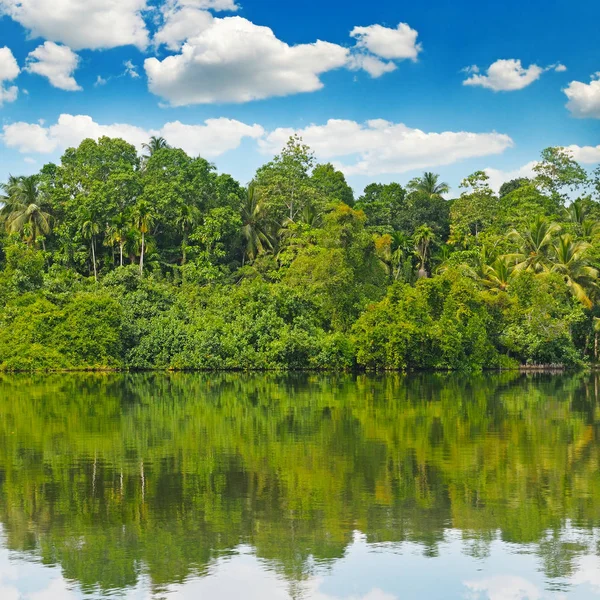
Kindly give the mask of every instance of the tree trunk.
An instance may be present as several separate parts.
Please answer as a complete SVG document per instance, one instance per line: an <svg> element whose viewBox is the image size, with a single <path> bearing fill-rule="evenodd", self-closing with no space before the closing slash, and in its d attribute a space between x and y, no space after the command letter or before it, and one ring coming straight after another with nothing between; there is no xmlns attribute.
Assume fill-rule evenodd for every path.
<svg viewBox="0 0 600 600"><path fill-rule="evenodd" d="M121 241L120 246L120 265L122 268L123 264L123 247L124 245Z"/></svg>
<svg viewBox="0 0 600 600"><path fill-rule="evenodd" d="M599 344L598 343L599 341L598 336L599 338L598 333L595 333L594 344L594 358L597 363L598 357L598 348Z"/></svg>
<svg viewBox="0 0 600 600"><path fill-rule="evenodd" d="M187 250L188 236L187 231L184 231L183 235L182 252L182 260L181 264L183 265L186 264L187 258Z"/></svg>
<svg viewBox="0 0 600 600"><path fill-rule="evenodd" d="M96 265L95 248L95 241L93 235L92 238L91 245L93 264L93 268L95 280L97 283L97 269Z"/></svg>
<svg viewBox="0 0 600 600"><path fill-rule="evenodd" d="M145 245L145 235L143 231L142 233L142 242L141 246L140 265L140 274L143 278L144 257Z"/></svg>

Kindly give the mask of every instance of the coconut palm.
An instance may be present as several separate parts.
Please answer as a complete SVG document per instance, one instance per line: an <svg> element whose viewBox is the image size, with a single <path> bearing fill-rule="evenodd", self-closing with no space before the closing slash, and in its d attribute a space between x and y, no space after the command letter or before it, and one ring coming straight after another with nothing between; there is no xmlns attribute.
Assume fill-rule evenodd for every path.
<svg viewBox="0 0 600 600"><path fill-rule="evenodd" d="M514 270L514 265L510 259L504 256L502 256L497 258L492 264L483 264L482 267L483 275L482 282L485 286L498 291L505 291L509 288L510 280Z"/></svg>
<svg viewBox="0 0 600 600"><path fill-rule="evenodd" d="M426 265L429 255L429 250L431 243L435 240L435 235L432 229L426 225L421 225L415 232L413 239L415 246L415 252L420 262L418 274L419 278L428 278L428 273L426 269Z"/></svg>
<svg viewBox="0 0 600 600"><path fill-rule="evenodd" d="M100 224L95 216L91 213L87 213L81 225L81 231L83 238L89 241L91 250L93 270L96 283L98 278L97 275L96 252L96 236L100 234L101 228Z"/></svg>
<svg viewBox="0 0 600 600"><path fill-rule="evenodd" d="M140 200L133 209L133 217L134 227L140 232L141 236L140 265L140 275L143 277L145 245L145 236L150 230L156 218L153 208L150 203L144 200Z"/></svg>
<svg viewBox="0 0 600 600"><path fill-rule="evenodd" d="M531 224L529 228L521 233L515 230L510 231L508 236L518 247L518 252L506 256L515 263L515 269L521 271L531 271L538 273L549 269L549 254L552 249L552 245L554 237L561 229L557 223L550 222L542 216L538 216Z"/></svg>
<svg viewBox="0 0 600 600"><path fill-rule="evenodd" d="M189 204L181 204L178 214L175 219L175 223L182 233L182 256L181 265L185 264L187 260L187 252L189 232L201 221L201 212L196 206Z"/></svg>
<svg viewBox="0 0 600 600"><path fill-rule="evenodd" d="M264 206L258 196L255 186L251 184L248 189L247 195L241 209L242 223L242 234L246 241L246 247L244 255L252 262L257 255L273 249L273 245L268 235L266 227L266 215Z"/></svg>
<svg viewBox="0 0 600 600"><path fill-rule="evenodd" d="M128 215L122 213L116 216L109 224L107 230L107 242L112 246L117 245L119 246L120 266L123 266L124 258L124 248L127 240L127 236L130 229L130 221L127 216Z"/></svg>
<svg viewBox="0 0 600 600"><path fill-rule="evenodd" d="M551 271L562 275L574 296L587 308L591 308L593 303L590 297L591 292L597 289L598 270L591 267L586 255L591 247L589 243L581 241L574 241L570 235L564 234L557 239L553 247L553 259Z"/></svg>
<svg viewBox="0 0 600 600"><path fill-rule="evenodd" d="M35 245L37 238L41 235L48 235L51 230L51 214L43 209L43 196L39 189L37 175L24 177L10 177L8 182L2 187L5 194L3 199L4 205L0 213L7 229L10 233L18 233L26 236L28 244ZM42 244L45 250L45 244L42 238Z"/></svg>
<svg viewBox="0 0 600 600"><path fill-rule="evenodd" d="M152 136L148 143L142 144L142 148L148 153L145 156L146 159L150 158L153 154L162 149L170 148L170 147L166 140L162 137L156 136Z"/></svg>
<svg viewBox="0 0 600 600"><path fill-rule="evenodd" d="M413 186L413 190L422 193L430 198L438 198L450 191L450 187L447 183L439 181L439 175L429 172L425 172L421 178L417 178Z"/></svg>

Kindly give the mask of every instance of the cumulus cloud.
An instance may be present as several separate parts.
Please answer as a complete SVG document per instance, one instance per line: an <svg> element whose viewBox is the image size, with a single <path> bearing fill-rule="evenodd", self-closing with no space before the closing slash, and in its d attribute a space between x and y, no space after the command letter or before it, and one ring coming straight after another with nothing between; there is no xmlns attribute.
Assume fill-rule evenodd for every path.
<svg viewBox="0 0 600 600"><path fill-rule="evenodd" d="M51 41L61 42L76 50L110 48L126 45L133 45L144 49L148 43L148 32L142 14L147 7L147 0L0 0L0 14L6 14L30 31L32 37L41 37Z"/></svg>
<svg viewBox="0 0 600 600"><path fill-rule="evenodd" d="M600 145L596 146L585 146L571 145L565 148L570 152L575 161L585 164L595 164L600 163Z"/></svg>
<svg viewBox="0 0 600 600"><path fill-rule="evenodd" d="M397 69L397 65L391 61L386 62L375 56L368 54L357 53L359 54L353 54L349 60L348 68L352 70L365 70L372 78L377 78L385 74L393 71Z"/></svg>
<svg viewBox="0 0 600 600"><path fill-rule="evenodd" d="M567 107L573 116L579 118L600 118L600 72L593 75L589 84L577 81L573 81L565 88L564 92L568 98Z"/></svg>
<svg viewBox="0 0 600 600"><path fill-rule="evenodd" d="M322 88L321 74L346 65L350 55L349 50L338 45L322 41L292 46L278 39L270 28L258 26L240 16L213 20L212 24L183 45L181 53L167 57L162 61L154 57L146 59L144 66L149 82L150 91L168 101L174 106L220 102L230 102L237 103L303 92L311 92Z"/></svg>
<svg viewBox="0 0 600 600"><path fill-rule="evenodd" d="M411 170L451 164L463 159L499 154L514 144L508 135L493 133L454 132L428 133L404 125L381 120L372 120L362 125L352 120L331 120L324 125L313 125L297 131L286 128L278 128L258 143L265 153L277 152L291 135L297 132L322 160L337 160L336 165L348 175L375 175L406 172Z"/></svg>
<svg viewBox="0 0 600 600"><path fill-rule="evenodd" d="M493 191L498 192L503 183L520 178L532 178L536 175L533 169L539 163L536 161L531 161L521 167L513 170L504 170L489 168L483 169L489 178L488 184Z"/></svg>
<svg viewBox="0 0 600 600"><path fill-rule="evenodd" d="M197 35L208 28L213 22L213 16L205 10L200 9L193 6L167 5L163 11L163 16L164 22L155 35L153 39L156 46L165 45L168 49L175 50L180 50L182 43L189 38Z"/></svg>
<svg viewBox="0 0 600 600"><path fill-rule="evenodd" d="M462 70L471 76L462 82L464 86L478 86L490 89L494 91L513 91L522 89L528 86L539 78L547 69L534 64L525 69L522 65L521 60L515 59L500 59L491 64L487 70L487 74L483 75L477 65L470 66Z"/></svg>
<svg viewBox="0 0 600 600"><path fill-rule="evenodd" d="M149 130L127 124L118 124L102 125L94 121L90 116L62 114L56 124L48 126L38 123L18 122L3 126L2 140L7 147L18 149L22 153L49 153L79 144L83 139L90 138L97 139L103 136L122 138L141 149L142 145L153 135L164 137L171 145L180 147L192 155L202 154L205 158L213 158L238 147L244 138L258 138L264 134L263 128L258 125L248 125L236 120L223 118L206 120L203 125L186 125L177 121L168 123L158 130Z"/></svg>
<svg viewBox="0 0 600 600"><path fill-rule="evenodd" d="M18 88L14 86L5 87L5 83L13 80L20 74L20 69L16 60L10 48L6 47L2 47L0 50L0 107L6 102L13 102L17 99L18 93Z"/></svg>
<svg viewBox="0 0 600 600"><path fill-rule="evenodd" d="M77 83L73 75L79 64L79 56L68 47L59 45L52 42L47 41L29 54L27 60L26 71L46 77L54 87L68 91L78 91L82 89Z"/></svg>
<svg viewBox="0 0 600 600"><path fill-rule="evenodd" d="M385 59L407 59L416 60L422 48L421 44L417 43L418 32L405 23L400 23L395 29L386 27L379 25L373 25L365 27L356 27L352 30L350 35L357 40L357 47L365 49L371 53Z"/></svg>

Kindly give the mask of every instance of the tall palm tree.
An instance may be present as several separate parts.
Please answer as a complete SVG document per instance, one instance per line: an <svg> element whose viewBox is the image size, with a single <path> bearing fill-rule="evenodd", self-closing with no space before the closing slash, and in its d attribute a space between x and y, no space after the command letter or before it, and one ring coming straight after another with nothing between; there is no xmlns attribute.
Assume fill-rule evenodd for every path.
<svg viewBox="0 0 600 600"><path fill-rule="evenodd" d="M93 270L96 283L98 279L97 275L96 252L96 236L100 234L101 227L96 217L91 213L87 213L81 225L81 232L84 238L90 242Z"/></svg>
<svg viewBox="0 0 600 600"><path fill-rule="evenodd" d="M531 224L528 229L521 233L515 230L510 231L508 236L518 247L518 252L506 256L515 262L515 268L520 271L531 271L538 273L549 269L549 254L552 249L553 238L561 229L557 223L550 222L542 216L538 216Z"/></svg>
<svg viewBox="0 0 600 600"><path fill-rule="evenodd" d="M185 264L187 260L187 252L189 232L201 221L201 212L196 206L189 204L182 204L176 217L175 222L176 226L181 230L183 238L182 243L182 258L181 265Z"/></svg>
<svg viewBox="0 0 600 600"><path fill-rule="evenodd" d="M413 187L414 191L420 192L432 199L441 197L450 191L450 187L447 183L439 181L439 175L431 172L425 172L422 177L417 179Z"/></svg>
<svg viewBox="0 0 600 600"><path fill-rule="evenodd" d="M570 235L564 234L557 239L553 247L553 263L550 271L561 274L574 296L587 308L591 308L593 304L589 293L597 289L598 270L591 267L586 255L592 244L581 241L574 241Z"/></svg>
<svg viewBox="0 0 600 600"><path fill-rule="evenodd" d="M154 153L161 149L170 148L169 144L167 142L163 137L157 136L152 136L148 143L142 144L142 148L148 153L145 156L146 159L150 158Z"/></svg>
<svg viewBox="0 0 600 600"><path fill-rule="evenodd" d="M426 269L426 265L429 255L429 249L431 244L435 238L435 235L432 229L426 225L421 225L415 232L413 239L415 246L415 252L420 262L418 274L419 278L428 278L428 273Z"/></svg>
<svg viewBox="0 0 600 600"><path fill-rule="evenodd" d="M27 243L34 246L39 235L48 235L51 230L51 214L43 209L43 196L39 188L37 175L18 177L10 176L8 182L2 186L5 195L3 199L4 205L0 212L7 231L24 235L28 232ZM42 244L45 251L45 243L42 238Z"/></svg>
<svg viewBox="0 0 600 600"><path fill-rule="evenodd" d="M140 232L141 236L140 270L140 275L143 276L144 262L144 257L146 242L145 237L154 223L156 217L153 208L150 203L144 200L140 200L134 208L133 213L133 220L135 228Z"/></svg>
<svg viewBox="0 0 600 600"><path fill-rule="evenodd" d="M123 266L124 258L124 249L127 239L128 233L130 229L130 221L127 215L122 213L113 218L113 219L108 226L107 231L107 241L111 246L118 245L119 247L120 261L120 266Z"/></svg>
<svg viewBox="0 0 600 600"><path fill-rule="evenodd" d="M244 259L247 257L251 262L255 260L256 256L272 249L273 245L268 235L266 225L266 214L264 206L258 196L255 186L251 184L248 189L247 196L241 208L242 224L242 234L246 241L246 247L244 255Z"/></svg>

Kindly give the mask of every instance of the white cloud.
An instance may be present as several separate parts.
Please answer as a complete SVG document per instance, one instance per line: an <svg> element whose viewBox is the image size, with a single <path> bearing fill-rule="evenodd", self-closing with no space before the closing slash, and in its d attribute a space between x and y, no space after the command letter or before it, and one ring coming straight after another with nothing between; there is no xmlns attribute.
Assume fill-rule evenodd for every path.
<svg viewBox="0 0 600 600"><path fill-rule="evenodd" d="M538 79L546 69L533 64L526 68L523 67L521 61L517 59L501 59L494 62L488 69L486 75L480 74L479 68L475 65L469 67L463 71L473 74L469 78L463 81L463 85L470 86L479 86L497 91L513 91L523 89Z"/></svg>
<svg viewBox="0 0 600 600"><path fill-rule="evenodd" d="M94 87L97 87L105 85L109 81L98 74L95 84L94 82Z"/></svg>
<svg viewBox="0 0 600 600"><path fill-rule="evenodd" d="M3 83L14 80L20 74L20 69L16 60L10 48L6 47L0 47L0 107L5 103L14 102L18 96L18 86L13 86L5 87Z"/></svg>
<svg viewBox="0 0 600 600"><path fill-rule="evenodd" d="M156 58L147 58L144 64L151 92L167 100L174 106L220 102L242 102L317 90L324 86L319 76L328 71L345 66L349 59L349 50L338 45L321 41L310 44L290 46L276 37L270 28L258 26L239 16L214 20L209 27L185 43L180 54L170 56L161 61Z"/></svg>
<svg viewBox="0 0 600 600"><path fill-rule="evenodd" d="M263 128L258 125L248 125L238 121L224 118L207 120L203 125L186 125L176 121L165 124L161 129L149 130L127 124L102 125L95 122L90 116L62 114L56 124L47 127L42 124L18 122L4 126L2 140L7 147L18 149L22 153L49 153L79 144L83 139L90 138L97 139L103 136L122 138L139 148L153 135L165 137L170 144L181 148L193 155L201 154L207 158L215 157L238 147L244 137L257 138L264 134Z"/></svg>
<svg viewBox="0 0 600 600"><path fill-rule="evenodd" d="M168 6L163 12L164 22L153 38L154 43L158 46L163 44L172 50L180 50L183 42L189 38L197 35L208 28L213 23L213 17L209 12L191 6L175 7Z"/></svg>
<svg viewBox="0 0 600 600"><path fill-rule="evenodd" d="M465 586L475 593L474 600L484 599L489 600L539 600L543 597L540 591L534 584L521 577L515 576L497 576L478 581L465 582Z"/></svg>
<svg viewBox="0 0 600 600"><path fill-rule="evenodd" d="M0 50L0 82L9 81L14 79L20 74L20 69L16 60L10 48L6 47L2 47Z"/></svg>
<svg viewBox="0 0 600 600"><path fill-rule="evenodd" d="M237 11L239 7L234 0L176 0L174 3L178 4L183 7L191 7L208 10L219 11L229 11L233 12Z"/></svg>
<svg viewBox="0 0 600 600"><path fill-rule="evenodd" d="M390 61L388 62L383 61L377 57L369 54L356 53L352 55L349 61L348 68L352 70L363 70L370 74L372 78L377 78L383 75L383 74L391 72L397 69L396 63Z"/></svg>
<svg viewBox="0 0 600 600"><path fill-rule="evenodd" d="M463 159L497 154L512 146L513 142L509 136L493 132L489 133L454 132L428 133L400 124L396 124L380 119L362 124L348 120L330 120L324 125L312 125L298 131L286 128L278 128L259 143L263 151L268 153L278 151L292 133L298 133L320 158L327 160L345 158L344 163L335 163L348 175L375 175L407 172L412 170L451 164Z"/></svg>
<svg viewBox="0 0 600 600"><path fill-rule="evenodd" d="M566 66L564 64L559 63L553 67L556 72L565 72L568 70Z"/></svg>
<svg viewBox="0 0 600 600"><path fill-rule="evenodd" d="M483 169L489 178L488 184L493 191L498 192L503 183L520 178L532 178L536 175L533 169L538 163L537 161L531 161L517 169L506 171L493 168L489 168Z"/></svg>
<svg viewBox="0 0 600 600"><path fill-rule="evenodd" d="M125 68L125 70L123 73L124 76L128 76L134 79L136 79L140 77L139 73L136 66L135 66L131 60L128 60L123 63Z"/></svg>
<svg viewBox="0 0 600 600"><path fill-rule="evenodd" d="M47 41L28 54L26 71L46 77L54 87L68 91L78 91L82 89L77 83L73 75L79 64L79 56L68 47L55 44L54 42Z"/></svg>
<svg viewBox="0 0 600 600"><path fill-rule="evenodd" d="M147 0L0 0L0 13L6 14L30 31L32 37L41 37L51 41L61 42L76 50L87 48L91 49L110 48L131 44L144 49L148 42L148 32L141 13L147 8Z"/></svg>
<svg viewBox="0 0 600 600"><path fill-rule="evenodd" d="M577 81L572 81L564 91L568 99L567 107L573 116L580 118L600 118L600 72L593 75L589 84Z"/></svg>
<svg viewBox="0 0 600 600"><path fill-rule="evenodd" d="M355 27L350 34L352 37L357 39L357 47L363 48L376 55L386 59L407 59L416 60L422 48L421 44L417 43L418 32L405 23L400 23L395 29L386 27L379 25L373 25L365 27Z"/></svg>
<svg viewBox="0 0 600 600"><path fill-rule="evenodd" d="M600 145L596 146L586 146L571 145L565 148L571 152L573 158L578 162L585 164L593 164L600 163Z"/></svg>

